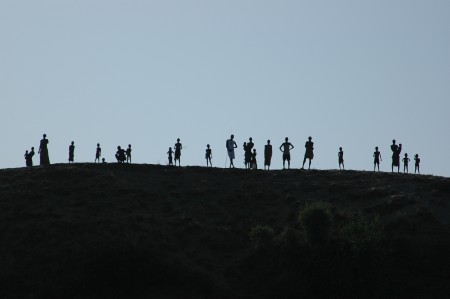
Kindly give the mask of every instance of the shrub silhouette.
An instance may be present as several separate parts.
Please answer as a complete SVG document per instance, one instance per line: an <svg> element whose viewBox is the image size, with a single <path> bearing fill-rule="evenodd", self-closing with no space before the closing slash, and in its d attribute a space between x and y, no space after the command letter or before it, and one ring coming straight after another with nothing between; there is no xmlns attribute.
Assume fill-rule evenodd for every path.
<svg viewBox="0 0 450 299"><path fill-rule="evenodd" d="M348 222L341 227L339 231L339 235L343 241L349 244L351 249L354 254L359 254L364 251L375 246L379 242L382 237L382 229L383 229L379 215L371 219L365 219L360 215L356 215L351 218Z"/></svg>
<svg viewBox="0 0 450 299"><path fill-rule="evenodd" d="M274 229L271 227L267 225L257 225L251 229L249 235L250 239L254 244L255 249L262 249L270 247L274 237Z"/></svg>
<svg viewBox="0 0 450 299"><path fill-rule="evenodd" d="M304 229L306 236L308 242L314 245L323 244L327 242L329 238L330 233L332 224L332 216L329 205L325 203L321 202L317 202L308 205L300 212L299 217L299 221Z"/></svg>

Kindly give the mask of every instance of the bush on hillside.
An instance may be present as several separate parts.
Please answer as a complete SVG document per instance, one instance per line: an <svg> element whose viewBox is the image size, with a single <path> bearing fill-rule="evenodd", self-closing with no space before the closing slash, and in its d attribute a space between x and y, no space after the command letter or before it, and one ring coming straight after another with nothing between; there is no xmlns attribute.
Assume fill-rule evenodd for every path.
<svg viewBox="0 0 450 299"><path fill-rule="evenodd" d="M323 244L328 242L332 226L332 217L330 205L326 203L322 202L316 202L308 205L300 212L299 217L299 221L304 229L306 236L307 241L314 245Z"/></svg>
<svg viewBox="0 0 450 299"><path fill-rule="evenodd" d="M267 225L255 225L250 231L249 236L251 241L253 242L255 249L261 249L269 247L271 245L274 238L274 229L271 227Z"/></svg>

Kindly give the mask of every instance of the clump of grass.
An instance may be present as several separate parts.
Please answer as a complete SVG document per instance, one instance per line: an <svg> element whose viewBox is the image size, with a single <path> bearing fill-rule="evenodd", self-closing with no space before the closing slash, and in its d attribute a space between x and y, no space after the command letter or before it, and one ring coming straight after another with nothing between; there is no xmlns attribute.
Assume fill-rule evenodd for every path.
<svg viewBox="0 0 450 299"><path fill-rule="evenodd" d="M328 242L332 226L332 219L331 208L329 204L322 202L316 202L308 205L300 212L299 217L299 221L305 231L305 235L308 242L314 245L324 244Z"/></svg>

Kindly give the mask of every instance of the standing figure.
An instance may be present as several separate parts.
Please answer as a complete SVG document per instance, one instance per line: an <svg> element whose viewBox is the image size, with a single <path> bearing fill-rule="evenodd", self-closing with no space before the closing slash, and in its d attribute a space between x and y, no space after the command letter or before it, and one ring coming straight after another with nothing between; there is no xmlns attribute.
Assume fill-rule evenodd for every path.
<svg viewBox="0 0 450 299"><path fill-rule="evenodd" d="M46 134L44 134L43 137L43 139L41 139L39 148L38 152L40 155L40 165L49 165L50 163L48 149L48 145L49 141L50 140L46 139Z"/></svg>
<svg viewBox="0 0 450 299"><path fill-rule="evenodd" d="M131 144L129 144L127 149L126 152L126 161L127 163L131 163L131 153L132 149L131 148Z"/></svg>
<svg viewBox="0 0 450 299"><path fill-rule="evenodd" d="M398 172L399 172L400 166L400 155L402 148L402 144L396 145L396 141L395 140L391 141L393 142L391 146L392 156L392 171L393 173L394 166L398 168Z"/></svg>
<svg viewBox="0 0 450 299"><path fill-rule="evenodd" d="M68 158L69 163L73 163L74 161L74 149L75 151L74 141L72 141L70 146L69 147L69 160Z"/></svg>
<svg viewBox="0 0 450 299"><path fill-rule="evenodd" d="M256 170L257 168L257 162L256 158L257 152L256 154L256 149L253 149L253 153L251 155L251 169L252 169Z"/></svg>
<svg viewBox="0 0 450 299"><path fill-rule="evenodd" d="M29 162L29 154L27 149L24 155L24 157L26 162L26 166L29 167L31 166Z"/></svg>
<svg viewBox="0 0 450 299"><path fill-rule="evenodd" d="M169 165L173 165L173 158L172 156L174 152L173 151L171 147L169 147L169 149L167 153L168 155L168 159Z"/></svg>
<svg viewBox="0 0 450 299"><path fill-rule="evenodd" d="M304 165L306 161L306 159L309 159L309 163L308 170L310 169L311 163L312 160L314 156L313 152L314 148L313 145L315 144L311 141L312 139L312 137L308 137L308 141L305 144L305 148L306 148L304 157L303 164L301 169L304 169Z"/></svg>
<svg viewBox="0 0 450 299"><path fill-rule="evenodd" d="M376 166L378 166L378 171L379 173L379 169L380 161L382 161L381 154L378 150L378 147L375 147L375 151L373 155L374 159L374 173L375 171Z"/></svg>
<svg viewBox="0 0 450 299"><path fill-rule="evenodd" d="M288 161L288 169L290 169L290 162L291 158L290 154L290 150L294 148L294 146L289 142L288 141L288 136L287 138L286 136L285 141L279 148L283 153L283 157L282 155L283 161L283 169L285 169L285 161Z"/></svg>
<svg viewBox="0 0 450 299"><path fill-rule="evenodd" d="M97 145L95 157L95 162L101 163L100 162L101 152L101 148L99 142Z"/></svg>
<svg viewBox="0 0 450 299"><path fill-rule="evenodd" d="M229 168L233 167L233 168L235 167L233 161L235 158L235 154L234 149L237 148L237 145L235 141L234 140L234 135L232 135L229 137L231 138L226 141L226 145L228 156L230 160L230 164Z"/></svg>
<svg viewBox="0 0 450 299"><path fill-rule="evenodd" d="M119 145L117 148L117 151L115 155L116 159L118 163L124 163L126 159L126 153L124 149L122 149Z"/></svg>
<svg viewBox="0 0 450 299"><path fill-rule="evenodd" d="M105 164L106 164L105 158L102 158L102 163Z"/></svg>
<svg viewBox="0 0 450 299"><path fill-rule="evenodd" d="M180 165L180 161L182 145L180 142L180 140L178 137L177 142L174 147L175 147L175 165L176 167L176 163L177 159L179 163L179 166L182 166Z"/></svg>
<svg viewBox="0 0 450 299"><path fill-rule="evenodd" d="M342 165L342 169L345 169L343 156L344 154L343 149L342 151L342 147L340 147L339 149L338 156L339 168L341 171L341 163Z"/></svg>
<svg viewBox="0 0 450 299"><path fill-rule="evenodd" d="M264 152L264 168L265 170L267 165L267 170L269 170L270 169L272 153L272 145L270 144L270 140L267 140L267 145L265 145Z"/></svg>
<svg viewBox="0 0 450 299"><path fill-rule="evenodd" d="M418 155L419 154L415 154L414 160L415 162L415 172L416 174L416 170L420 175L420 159Z"/></svg>
<svg viewBox="0 0 450 299"><path fill-rule="evenodd" d="M247 144L247 142L245 142L243 143L244 157L244 161L245 169L249 168L249 164L250 162L251 156L248 155Z"/></svg>
<svg viewBox="0 0 450 299"><path fill-rule="evenodd" d="M207 168L209 164L210 166L211 168L212 166L212 161L211 163L212 155L212 149L211 151L210 146L211 145L207 144L207 148L206 150L205 157L207 165Z"/></svg>
<svg viewBox="0 0 450 299"><path fill-rule="evenodd" d="M29 164L31 164L28 166L33 166L33 156L35 155L34 148L35 147L31 147L31 150L28 155L29 160Z"/></svg>
<svg viewBox="0 0 450 299"><path fill-rule="evenodd" d="M252 162L252 150L254 146L254 144L252 141L252 137L250 137L249 139L249 143L248 141L245 148L244 147L245 153L245 162L246 168L250 169L252 165L251 160Z"/></svg>
<svg viewBox="0 0 450 299"><path fill-rule="evenodd" d="M402 160L404 164L404 174L405 172L408 173L408 164L410 160L408 157L408 154L406 153L405 152L404 157Z"/></svg>

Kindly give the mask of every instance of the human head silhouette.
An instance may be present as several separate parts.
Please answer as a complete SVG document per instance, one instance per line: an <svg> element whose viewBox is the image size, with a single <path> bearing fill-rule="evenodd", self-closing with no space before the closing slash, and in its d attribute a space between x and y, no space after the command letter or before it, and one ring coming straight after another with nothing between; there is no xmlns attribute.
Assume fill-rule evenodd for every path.
<svg viewBox="0 0 450 299"><path fill-rule="evenodd" d="M286 137L285 139L286 143L288 141L288 137Z"/></svg>
<svg viewBox="0 0 450 299"><path fill-rule="evenodd" d="M45 134L43 134L43 138L45 139L47 135Z"/></svg>
<svg viewBox="0 0 450 299"><path fill-rule="evenodd" d="M181 141L180 140L180 138L177 138L177 142Z"/></svg>
<svg viewBox="0 0 450 299"><path fill-rule="evenodd" d="M408 154L406 153L403 155L406 157L408 157Z"/></svg>
<svg viewBox="0 0 450 299"><path fill-rule="evenodd" d="M250 136L249 141L252 142L252 137L251 138Z"/></svg>
<svg viewBox="0 0 450 299"><path fill-rule="evenodd" d="M267 144L270 144L270 140L267 140Z"/></svg>
<svg viewBox="0 0 450 299"><path fill-rule="evenodd" d="M129 143L128 148L131 148L131 144L130 145Z"/></svg>
<svg viewBox="0 0 450 299"><path fill-rule="evenodd" d="M210 148L210 146L211 145L207 144L207 148Z"/></svg>
<svg viewBox="0 0 450 299"><path fill-rule="evenodd" d="M391 143L396 144L396 140L395 139L391 141L393 142Z"/></svg>
<svg viewBox="0 0 450 299"><path fill-rule="evenodd" d="M34 147L32 147L31 150L34 150Z"/></svg>
<svg viewBox="0 0 450 299"><path fill-rule="evenodd" d="M342 147L340 147L339 150L342 151Z"/></svg>
<svg viewBox="0 0 450 299"><path fill-rule="evenodd" d="M229 138L234 139L234 135L230 135L232 136Z"/></svg>
<svg viewBox="0 0 450 299"><path fill-rule="evenodd" d="M375 147L375 150L378 151L378 147Z"/></svg>
<svg viewBox="0 0 450 299"><path fill-rule="evenodd" d="M72 141L71 144L74 145L74 141Z"/></svg>
<svg viewBox="0 0 450 299"><path fill-rule="evenodd" d="M100 147L100 144L98 142L97 147Z"/></svg>
<svg viewBox="0 0 450 299"><path fill-rule="evenodd" d="M309 135L308 140L311 141L312 139L311 135L310 137Z"/></svg>
<svg viewBox="0 0 450 299"><path fill-rule="evenodd" d="M116 148L119 150L122 148L119 146Z"/></svg>

